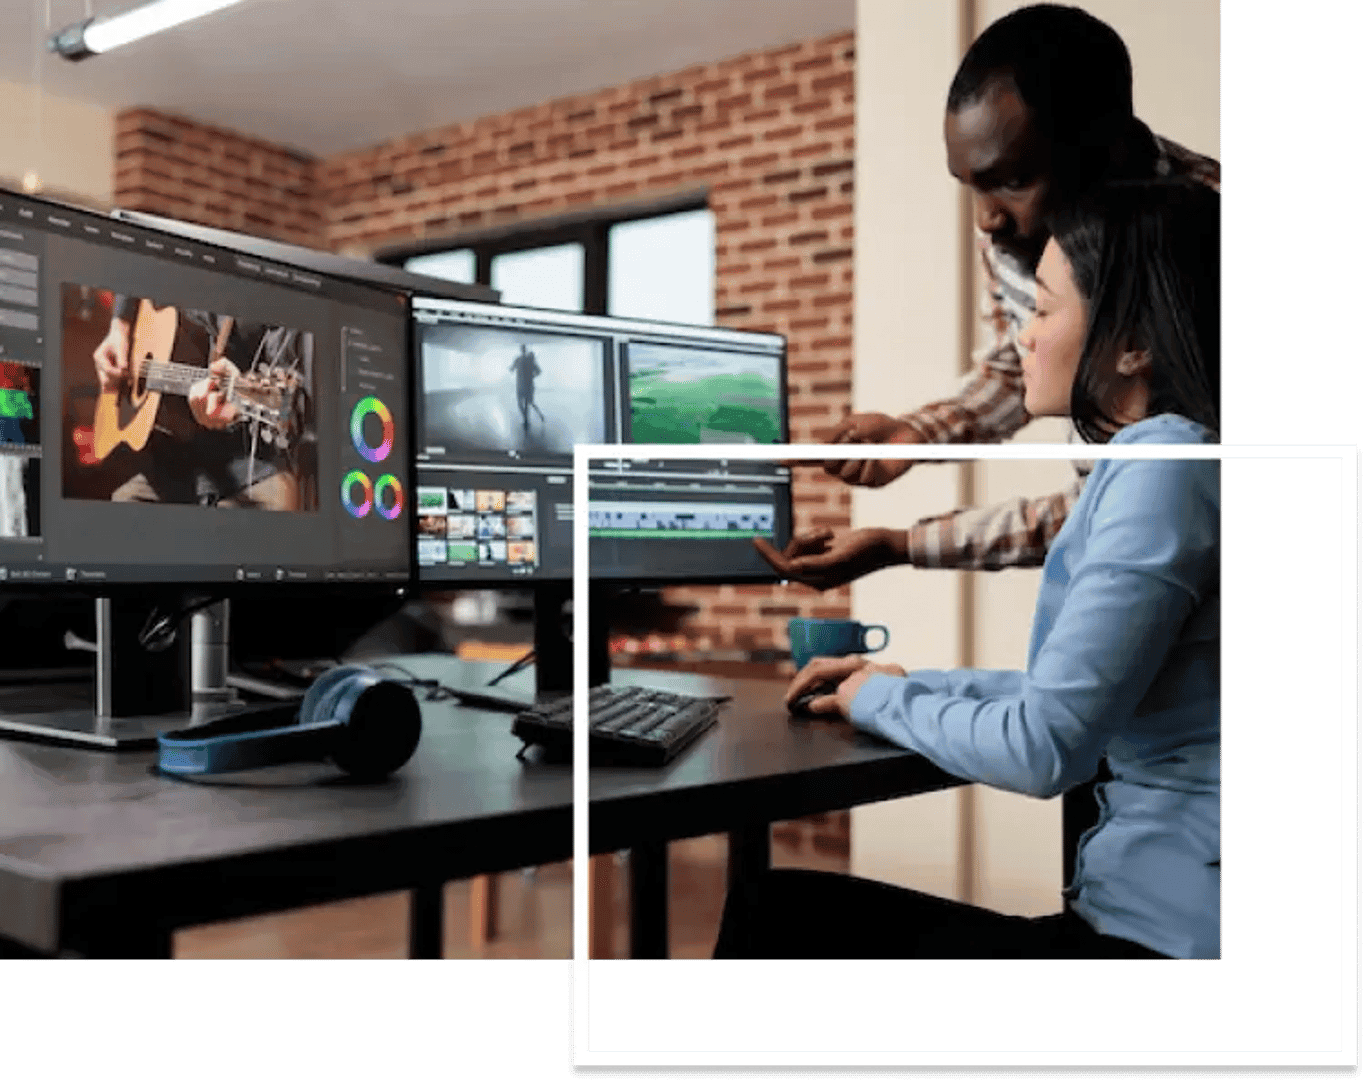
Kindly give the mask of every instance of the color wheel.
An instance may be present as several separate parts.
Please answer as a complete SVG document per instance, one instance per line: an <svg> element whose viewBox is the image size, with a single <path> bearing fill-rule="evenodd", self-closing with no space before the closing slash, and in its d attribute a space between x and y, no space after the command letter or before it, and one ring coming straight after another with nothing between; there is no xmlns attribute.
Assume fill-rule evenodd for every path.
<svg viewBox="0 0 1364 1080"><path fill-rule="evenodd" d="M352 412L351 421L351 435L354 447L361 457L372 463L377 463L386 459L393 450L395 430L392 414L386 405L375 396L369 396L357 402ZM382 427L381 440L377 446L370 446L365 437L365 419L371 413L379 419Z"/></svg>
<svg viewBox="0 0 1364 1080"><path fill-rule="evenodd" d="M364 518L370 511L374 503L375 490L373 485L366 474L359 470L352 470L343 479L341 485L341 498L343 506L350 515L357 519ZM363 502L355 503L353 496L353 486L359 484L363 490Z"/></svg>

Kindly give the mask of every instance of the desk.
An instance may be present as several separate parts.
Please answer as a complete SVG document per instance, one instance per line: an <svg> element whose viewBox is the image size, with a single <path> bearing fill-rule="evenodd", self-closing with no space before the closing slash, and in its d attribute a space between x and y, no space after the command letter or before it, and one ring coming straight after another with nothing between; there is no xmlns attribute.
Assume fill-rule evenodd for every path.
<svg viewBox="0 0 1364 1080"><path fill-rule="evenodd" d="M630 849L631 956L638 958L664 958L667 954L667 841L721 832L730 834L730 885L770 866L770 823L964 784L923 758L835 722L791 719L780 699L785 685L779 681L718 679L697 675L633 669L614 671L612 682L656 686L691 693L732 695L716 726L663 769L593 768L590 779L589 844L593 854Z"/></svg>
<svg viewBox="0 0 1364 1080"><path fill-rule="evenodd" d="M173 780L153 772L154 751L111 753L0 739L0 938L45 955L164 957L171 953L171 934L179 927L388 891L413 890L411 954L438 956L440 937L440 887L445 881L567 859L571 856L572 778L569 766L515 759L521 742L510 734L510 715L423 702L424 731L416 754L397 774L378 784L349 783L328 765L293 765L199 780ZM439 656L399 658L417 674L439 678L458 664L473 686L505 665L474 665Z"/></svg>
<svg viewBox="0 0 1364 1080"><path fill-rule="evenodd" d="M413 889L412 956L437 956L439 949L439 888L445 881L566 859L571 856L572 779L570 766L541 761L536 750L519 762L509 715L423 702L424 734L414 758L379 785L348 782L326 765L295 765L193 781L165 778L152 771L154 752L117 753L0 740L0 937L45 955L169 957L172 931L180 927L387 891ZM594 853L631 849L631 952L640 957L667 956L666 845L670 840L723 832L731 838L731 879L738 881L770 864L769 823L961 784L923 758L830 722L791 720L780 702L782 683L632 669L615 671L613 681L733 695L717 726L664 769L598 768L591 773L591 846ZM440 655L398 658L412 673L472 688L503 665L463 663ZM508 681L510 692L524 694L534 676L526 672Z"/></svg>

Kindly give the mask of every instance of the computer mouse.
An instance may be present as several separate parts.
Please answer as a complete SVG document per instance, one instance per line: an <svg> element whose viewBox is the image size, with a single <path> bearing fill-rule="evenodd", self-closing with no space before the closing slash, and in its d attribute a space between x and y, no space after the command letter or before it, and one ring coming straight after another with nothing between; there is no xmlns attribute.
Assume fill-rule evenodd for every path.
<svg viewBox="0 0 1364 1080"><path fill-rule="evenodd" d="M810 705L816 698L837 692L839 683L826 681L815 685L789 703L788 708L792 718L819 718L833 714L818 713L811 710Z"/></svg>

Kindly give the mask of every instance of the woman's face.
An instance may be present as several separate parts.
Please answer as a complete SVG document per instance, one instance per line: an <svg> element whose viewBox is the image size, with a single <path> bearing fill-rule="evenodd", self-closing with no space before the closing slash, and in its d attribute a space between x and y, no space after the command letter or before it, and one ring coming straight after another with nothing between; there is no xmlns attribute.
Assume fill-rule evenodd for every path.
<svg viewBox="0 0 1364 1080"><path fill-rule="evenodd" d="M1045 247L1036 271L1036 313L1018 338L1023 351L1022 362L1026 409L1033 416L1069 416L1072 388L1081 357L1087 329L1087 306L1074 284L1069 263L1058 244L1050 239Z"/></svg>

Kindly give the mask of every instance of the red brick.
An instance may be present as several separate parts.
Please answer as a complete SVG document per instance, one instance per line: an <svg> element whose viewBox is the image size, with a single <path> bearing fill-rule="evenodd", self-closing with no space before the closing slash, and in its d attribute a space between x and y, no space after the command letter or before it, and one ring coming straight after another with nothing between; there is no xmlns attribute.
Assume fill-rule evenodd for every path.
<svg viewBox="0 0 1364 1080"><path fill-rule="evenodd" d="M742 81L746 86L765 79L774 78L780 75L781 71L780 67L776 65L772 65L746 72L742 77Z"/></svg>
<svg viewBox="0 0 1364 1080"><path fill-rule="evenodd" d="M788 334L792 438L818 439L851 405L853 34L846 32L799 43L412 135L318 161L269 143L152 110L126 110L116 118L116 188L120 204L362 253L423 234L447 236L562 210L675 191L684 184L705 185L717 220L716 318L721 324ZM754 585L745 590L698 588L665 591L670 604L686 596L685 634L707 636L716 648L782 645L788 612L848 614L848 590L823 595ZM801 477L794 492L805 516L817 514L847 523L847 488ZM804 826L808 837L839 834L828 822Z"/></svg>

